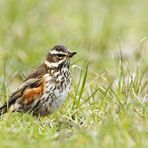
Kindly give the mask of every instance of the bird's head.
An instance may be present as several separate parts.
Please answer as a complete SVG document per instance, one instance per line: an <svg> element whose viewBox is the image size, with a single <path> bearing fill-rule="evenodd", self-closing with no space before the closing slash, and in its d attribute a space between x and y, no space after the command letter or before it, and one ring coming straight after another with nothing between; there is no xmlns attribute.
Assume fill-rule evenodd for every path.
<svg viewBox="0 0 148 148"><path fill-rule="evenodd" d="M61 45L57 45L53 47L49 52L45 61L45 64L50 68L54 68L65 67L69 67L70 62L70 58L72 58L76 53L77 52L72 52L68 50L65 46Z"/></svg>

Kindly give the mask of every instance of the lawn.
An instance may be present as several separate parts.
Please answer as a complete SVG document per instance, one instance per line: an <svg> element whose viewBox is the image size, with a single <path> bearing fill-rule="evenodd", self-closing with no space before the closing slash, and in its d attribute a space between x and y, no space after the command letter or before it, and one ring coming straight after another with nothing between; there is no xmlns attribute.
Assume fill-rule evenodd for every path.
<svg viewBox="0 0 148 148"><path fill-rule="evenodd" d="M64 105L54 114L36 119L30 115L17 113L8 113L0 117L0 148L10 148L55 147L94 148L103 147L112 148L116 147L123 148L127 147L148 148L148 21L147 17L148 11L148 1L146 0L57 0L0 0L0 105L7 100L9 95L18 87L26 76L44 60L45 56L52 47L57 44L63 44L70 49L78 53L71 63L71 69L73 76L73 84L68 97Z"/></svg>

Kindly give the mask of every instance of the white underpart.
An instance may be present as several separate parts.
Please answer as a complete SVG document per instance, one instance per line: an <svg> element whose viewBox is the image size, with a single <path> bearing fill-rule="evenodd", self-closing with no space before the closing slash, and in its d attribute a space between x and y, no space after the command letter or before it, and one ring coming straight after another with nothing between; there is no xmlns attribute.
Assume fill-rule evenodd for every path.
<svg viewBox="0 0 148 148"><path fill-rule="evenodd" d="M44 77L44 80L46 84L44 90L45 92L50 91L49 93L53 93L54 94L56 98L54 98L54 102L53 100L50 107L50 112L54 112L56 110L64 103L66 99L71 86L71 79L68 85L66 85L65 89L62 90L64 91L61 91L62 87L59 89L52 90L53 86L55 86L55 85L52 80L52 77L48 74L47 73ZM45 93L44 94L42 97L43 98L47 98L49 94ZM48 102L51 102L51 99L53 98L49 98ZM61 79L61 77L58 78ZM65 69L66 71L66 68Z"/></svg>
<svg viewBox="0 0 148 148"><path fill-rule="evenodd" d="M49 84L52 79L52 78L48 73L43 76L43 77L45 85L44 88L44 96L43 94L42 98L47 97L48 97L48 94L46 92L48 87L50 86L51 88L51 83L49 86Z"/></svg>
<svg viewBox="0 0 148 148"><path fill-rule="evenodd" d="M43 78L47 80L45 81L50 81L52 78L48 73L44 75Z"/></svg>
<svg viewBox="0 0 148 148"><path fill-rule="evenodd" d="M61 60L55 63L51 62L48 62L46 59L45 64L49 67L57 67L63 62L64 62L65 59Z"/></svg>

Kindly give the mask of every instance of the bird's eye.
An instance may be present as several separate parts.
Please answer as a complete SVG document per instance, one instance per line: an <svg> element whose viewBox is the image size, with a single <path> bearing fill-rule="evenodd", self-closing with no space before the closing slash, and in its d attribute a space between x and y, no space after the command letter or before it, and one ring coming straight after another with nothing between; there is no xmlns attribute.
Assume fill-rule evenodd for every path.
<svg viewBox="0 0 148 148"><path fill-rule="evenodd" d="M57 54L58 57L64 57L66 55L62 54Z"/></svg>

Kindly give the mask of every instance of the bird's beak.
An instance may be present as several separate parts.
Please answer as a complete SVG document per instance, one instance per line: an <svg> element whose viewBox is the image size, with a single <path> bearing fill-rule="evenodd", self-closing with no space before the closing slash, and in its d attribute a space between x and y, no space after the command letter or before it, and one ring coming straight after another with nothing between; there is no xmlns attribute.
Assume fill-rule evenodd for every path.
<svg viewBox="0 0 148 148"><path fill-rule="evenodd" d="M77 55L77 52L69 52L68 57L72 58L76 53Z"/></svg>

